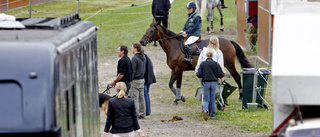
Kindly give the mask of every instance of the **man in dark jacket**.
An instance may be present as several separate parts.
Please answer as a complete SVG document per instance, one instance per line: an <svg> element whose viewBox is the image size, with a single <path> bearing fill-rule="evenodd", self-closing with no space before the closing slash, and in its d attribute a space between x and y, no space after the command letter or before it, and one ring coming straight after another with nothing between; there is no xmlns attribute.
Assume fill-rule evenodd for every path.
<svg viewBox="0 0 320 137"><path fill-rule="evenodd" d="M145 54L143 49L142 47L141 53L143 53L146 59L145 69L144 80L145 78L144 89L144 93L146 109L146 116L150 115L151 114L151 110L149 94L150 85L153 83L156 83L156 79L154 74L152 61L151 60L147 55L148 54Z"/></svg>
<svg viewBox="0 0 320 137"><path fill-rule="evenodd" d="M206 61L202 62L200 65L197 75L200 78L202 78L203 86L203 98L204 98L202 110L204 120L207 120L207 114L209 105L210 107L210 115L211 119L214 119L215 117L215 94L217 86L217 83L220 77L221 81L223 81L224 73L218 63L212 59L213 55L213 51L212 50L208 50L207 54L207 58Z"/></svg>
<svg viewBox="0 0 320 137"><path fill-rule="evenodd" d="M133 43L132 48L132 52L134 55L132 58L132 73L133 79L131 84L131 88L129 92L129 96L134 99L136 108L136 111L139 118L145 118L146 114L145 104L144 93L144 83L145 65L145 58L143 54L139 52L141 52L141 44L139 43Z"/></svg>
<svg viewBox="0 0 320 137"><path fill-rule="evenodd" d="M127 46L123 45L120 45L118 48L117 53L120 58L118 61L117 70L117 78L112 82L108 84L114 87L116 83L120 81L125 82L127 87L127 91L129 91L131 84L130 85L132 78L132 64L130 58L127 56L128 50ZM127 93L128 95L128 92Z"/></svg>
<svg viewBox="0 0 320 137"><path fill-rule="evenodd" d="M168 18L169 10L171 7L170 1L168 0L153 0L152 7L152 14L157 23L159 20L159 25L162 21L162 25L167 28L168 26Z"/></svg>

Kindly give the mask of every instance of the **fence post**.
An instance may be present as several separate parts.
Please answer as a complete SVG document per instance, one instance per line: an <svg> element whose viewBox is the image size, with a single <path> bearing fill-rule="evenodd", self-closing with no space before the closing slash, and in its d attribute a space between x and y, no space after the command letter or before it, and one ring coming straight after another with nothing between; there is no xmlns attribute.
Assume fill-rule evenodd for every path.
<svg viewBox="0 0 320 137"><path fill-rule="evenodd" d="M29 18L31 18L32 14L32 0L29 0Z"/></svg>

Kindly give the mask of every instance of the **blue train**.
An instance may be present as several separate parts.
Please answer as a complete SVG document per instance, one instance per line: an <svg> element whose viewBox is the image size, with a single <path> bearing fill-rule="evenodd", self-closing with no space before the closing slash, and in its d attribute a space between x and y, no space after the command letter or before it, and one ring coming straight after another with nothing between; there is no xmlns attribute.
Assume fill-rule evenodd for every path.
<svg viewBox="0 0 320 137"><path fill-rule="evenodd" d="M95 137L100 136L100 125L98 98L97 46L97 28L92 22L86 21L80 21L78 13L75 13L64 17L48 18L17 18L16 23L21 24L17 28L10 26L0 26L0 137L23 135L21 136L44 137Z"/></svg>

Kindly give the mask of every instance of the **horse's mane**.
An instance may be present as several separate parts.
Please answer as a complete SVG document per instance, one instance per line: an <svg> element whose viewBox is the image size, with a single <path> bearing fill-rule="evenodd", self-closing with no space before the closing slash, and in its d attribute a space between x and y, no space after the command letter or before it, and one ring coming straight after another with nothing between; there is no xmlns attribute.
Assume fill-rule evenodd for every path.
<svg viewBox="0 0 320 137"><path fill-rule="evenodd" d="M168 29L161 25L159 25L164 31L167 36L168 34L168 37L174 37L175 38L180 41L181 39L182 41L185 37L181 35L176 37L173 36L176 36L177 34ZM155 23L150 24L156 26L156 23Z"/></svg>

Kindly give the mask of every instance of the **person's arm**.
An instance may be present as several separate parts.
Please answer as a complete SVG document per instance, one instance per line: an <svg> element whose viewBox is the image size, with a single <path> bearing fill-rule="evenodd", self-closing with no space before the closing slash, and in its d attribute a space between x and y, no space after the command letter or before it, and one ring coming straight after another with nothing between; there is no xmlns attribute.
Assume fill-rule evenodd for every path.
<svg viewBox="0 0 320 137"><path fill-rule="evenodd" d="M224 69L224 60L222 51L219 49L218 52L219 53L221 54L218 54L218 63L225 74Z"/></svg>
<svg viewBox="0 0 320 137"><path fill-rule="evenodd" d="M135 56L133 56L132 59L132 80L135 76L137 71L136 65L137 67L137 60Z"/></svg>
<svg viewBox="0 0 320 137"><path fill-rule="evenodd" d="M110 104L110 100L108 104L108 109L107 118L104 130L104 133L102 134L109 133L110 128L112 124L112 121L114 117L113 116L113 112L114 114L112 107L113 109L111 102Z"/></svg>
<svg viewBox="0 0 320 137"><path fill-rule="evenodd" d="M217 63L216 62L217 66L216 68L218 75L218 76L221 80L225 75L222 69L221 70L221 66Z"/></svg>
<svg viewBox="0 0 320 137"><path fill-rule="evenodd" d="M111 86L115 86L115 84L121 80L124 76L124 75L125 74L119 73L115 80L112 82L108 84Z"/></svg>
<svg viewBox="0 0 320 137"><path fill-rule="evenodd" d="M152 14L154 18L155 16L154 9L155 5L155 1L157 0L153 0L152 5Z"/></svg>
<svg viewBox="0 0 320 137"><path fill-rule="evenodd" d="M197 16L195 19L195 25L193 26L194 27L186 31L186 34L189 34L194 32L198 29L200 22L201 21L200 16Z"/></svg>
<svg viewBox="0 0 320 137"><path fill-rule="evenodd" d="M199 69L198 70L197 76L198 78L202 78L203 76L203 61L200 65Z"/></svg>
<svg viewBox="0 0 320 137"><path fill-rule="evenodd" d="M166 1L166 8L168 11L171 7L171 3L170 0L166 0L165 3Z"/></svg>
<svg viewBox="0 0 320 137"><path fill-rule="evenodd" d="M201 63L202 63L203 59L204 50L202 50L199 56L197 64L195 68L195 73L197 76L197 73Z"/></svg>

